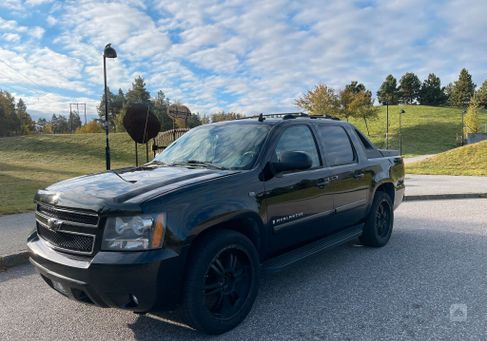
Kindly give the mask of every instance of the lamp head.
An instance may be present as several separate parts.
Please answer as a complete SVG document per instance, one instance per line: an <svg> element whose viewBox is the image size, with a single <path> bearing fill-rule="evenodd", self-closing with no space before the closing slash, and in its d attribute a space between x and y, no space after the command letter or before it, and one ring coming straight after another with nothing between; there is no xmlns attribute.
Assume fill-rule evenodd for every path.
<svg viewBox="0 0 487 341"><path fill-rule="evenodd" d="M107 58L117 58L117 54L114 48L112 46L111 48L111 43L110 43L106 45L104 51L104 57Z"/></svg>

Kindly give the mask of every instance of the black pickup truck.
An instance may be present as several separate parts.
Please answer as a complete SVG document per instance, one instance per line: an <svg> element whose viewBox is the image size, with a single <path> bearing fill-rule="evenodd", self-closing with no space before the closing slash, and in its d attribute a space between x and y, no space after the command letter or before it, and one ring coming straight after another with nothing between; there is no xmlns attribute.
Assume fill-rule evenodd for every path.
<svg viewBox="0 0 487 341"><path fill-rule="evenodd" d="M402 201L404 193L404 164L396 152L377 150L366 137L350 124L333 119L295 114L284 114L203 125L189 131L145 165L78 177L57 183L36 193L36 230L28 237L30 260L47 283L65 296L85 303L131 310L137 313L180 308L189 326L211 334L222 333L238 325L250 311L256 297L260 271L277 271L306 257L354 239L367 246L380 247L386 244L391 236L394 210Z"/></svg>

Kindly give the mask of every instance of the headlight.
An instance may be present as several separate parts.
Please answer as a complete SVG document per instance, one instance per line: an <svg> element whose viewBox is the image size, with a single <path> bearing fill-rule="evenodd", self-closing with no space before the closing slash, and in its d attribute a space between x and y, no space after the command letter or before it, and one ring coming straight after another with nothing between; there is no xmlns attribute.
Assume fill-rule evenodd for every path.
<svg viewBox="0 0 487 341"><path fill-rule="evenodd" d="M163 243L165 232L166 214L160 214L156 216L150 215L119 217L111 217L107 219L103 236L102 247L103 250L125 250L130 251L147 250L161 248Z"/></svg>

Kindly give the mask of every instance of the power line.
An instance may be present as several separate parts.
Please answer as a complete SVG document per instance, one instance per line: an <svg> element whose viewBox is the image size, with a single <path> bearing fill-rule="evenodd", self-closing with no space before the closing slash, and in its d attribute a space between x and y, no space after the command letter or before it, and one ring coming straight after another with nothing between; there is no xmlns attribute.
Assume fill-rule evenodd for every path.
<svg viewBox="0 0 487 341"><path fill-rule="evenodd" d="M23 77L30 82L36 86L41 91L47 94L51 92L49 91L48 91L36 82L31 79L20 72L4 61L2 60L0 60L0 64L1 63L5 65L13 71L19 75Z"/></svg>

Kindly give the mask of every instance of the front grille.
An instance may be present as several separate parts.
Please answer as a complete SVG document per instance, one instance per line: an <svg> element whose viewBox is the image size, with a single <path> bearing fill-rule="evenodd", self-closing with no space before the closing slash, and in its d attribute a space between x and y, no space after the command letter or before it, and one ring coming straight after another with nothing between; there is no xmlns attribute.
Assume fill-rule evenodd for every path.
<svg viewBox="0 0 487 341"><path fill-rule="evenodd" d="M37 227L38 235L48 242L56 248L61 250L68 251L74 251L78 253L83 253L90 254L93 252L93 248L95 237L94 235L83 235L72 232L54 231L51 230L39 223L37 223Z"/></svg>
<svg viewBox="0 0 487 341"><path fill-rule="evenodd" d="M37 210L40 213L46 216L68 221L74 222L91 225L98 225L98 215L91 213L80 212L76 212L66 209L57 208L45 205L38 205Z"/></svg>
<svg viewBox="0 0 487 341"><path fill-rule="evenodd" d="M48 242L52 248L57 250L71 253L89 255L93 254L99 218L95 213L80 212L69 209L55 207L42 204L39 204L35 215L37 230L39 237Z"/></svg>

